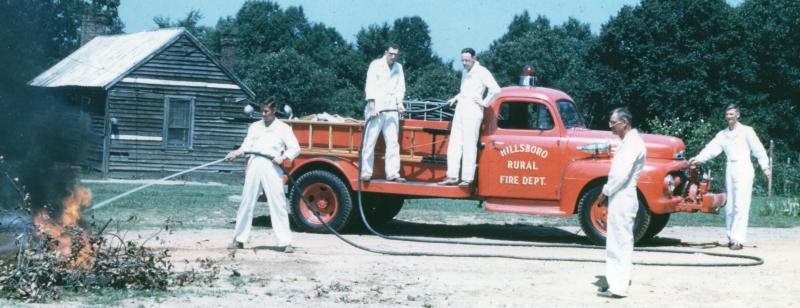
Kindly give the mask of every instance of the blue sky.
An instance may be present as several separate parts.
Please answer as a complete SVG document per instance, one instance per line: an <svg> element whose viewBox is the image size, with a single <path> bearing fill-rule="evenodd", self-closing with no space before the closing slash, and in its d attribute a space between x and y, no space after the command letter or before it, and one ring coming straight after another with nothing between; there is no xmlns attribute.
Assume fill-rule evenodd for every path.
<svg viewBox="0 0 800 308"><path fill-rule="evenodd" d="M372 24L392 23L395 19L406 16L419 16L429 24L434 52L446 60L458 58L461 48L472 47L479 52L488 49L490 43L504 34L513 17L527 10L533 18L538 15L544 15L554 24L561 24L570 17L574 17L582 22L590 24L592 32L598 33L602 25L625 5L635 5L640 2L636 0L567 0L563 1L543 0L463 0L459 1L411 0L276 0L281 7L302 6L308 19L313 22L320 22L337 29L346 40L353 42L358 31ZM214 26L220 17L234 16L246 0L123 0L119 8L119 14L126 26L127 33L153 29L155 25L152 20L154 16L167 16L174 20L184 18L191 9L198 9L204 17L200 24ZM743 0L726 0L733 5L738 5Z"/></svg>

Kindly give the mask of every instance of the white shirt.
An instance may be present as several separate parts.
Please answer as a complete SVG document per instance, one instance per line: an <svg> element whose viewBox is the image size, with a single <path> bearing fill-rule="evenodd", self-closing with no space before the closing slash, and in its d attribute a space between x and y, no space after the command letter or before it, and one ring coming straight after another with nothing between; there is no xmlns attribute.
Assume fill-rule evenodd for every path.
<svg viewBox="0 0 800 308"><path fill-rule="evenodd" d="M459 96L459 103L464 103L465 101L472 102L474 98L482 99L484 90L488 88L488 91L485 98L482 103L482 107L488 107L492 102L495 96L500 93L500 88L490 72L477 61L476 61L469 71L463 71L462 74Z"/></svg>
<svg viewBox="0 0 800 308"><path fill-rule="evenodd" d="M636 129L632 129L626 134L613 157L607 183L603 186L602 193L610 197L619 192L627 190L634 198L636 195L636 188L637 182L646 159L646 147L644 142Z"/></svg>
<svg viewBox="0 0 800 308"><path fill-rule="evenodd" d="M265 126L263 119L250 125L246 136L240 149L249 152L257 152L269 155L275 157L281 157L281 155L286 159L292 160L298 156L300 152L299 144L289 125L277 119L274 120L269 127Z"/></svg>
<svg viewBox="0 0 800 308"><path fill-rule="evenodd" d="M406 90L402 65L396 62L390 68L387 61L386 56L374 60L370 63L367 74L365 89L366 99L375 101L375 107L377 111L396 109L398 108L397 104L402 103Z"/></svg>
<svg viewBox="0 0 800 308"><path fill-rule="evenodd" d="M765 170L769 168L769 159L763 146L754 131L751 127L737 122L733 130L726 128L716 134L716 135L695 158L701 163L714 158L724 151L727 159L727 163L746 162L750 162L750 154L756 157L761 168Z"/></svg>

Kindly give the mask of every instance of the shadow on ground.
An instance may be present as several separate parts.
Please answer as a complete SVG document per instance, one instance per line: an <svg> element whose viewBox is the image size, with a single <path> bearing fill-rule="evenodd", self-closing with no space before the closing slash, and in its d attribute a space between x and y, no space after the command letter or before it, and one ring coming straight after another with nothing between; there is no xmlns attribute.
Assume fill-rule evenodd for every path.
<svg viewBox="0 0 800 308"><path fill-rule="evenodd" d="M494 224L482 223L476 224L454 225L431 223L422 223L393 220L392 221L373 227L378 232L388 236L409 237L429 237L467 240L472 239L478 239L529 242L594 245L588 238L580 233L574 233L557 227L537 225L517 224ZM676 247L710 248L719 247L718 243L714 242L704 243L696 243L684 242L678 238L658 237L638 243L637 247ZM253 218L253 226L271 228L270 216L258 216ZM341 233L348 234L368 235L372 234L360 223L358 227L350 228ZM303 232L298 230L293 225L293 232Z"/></svg>

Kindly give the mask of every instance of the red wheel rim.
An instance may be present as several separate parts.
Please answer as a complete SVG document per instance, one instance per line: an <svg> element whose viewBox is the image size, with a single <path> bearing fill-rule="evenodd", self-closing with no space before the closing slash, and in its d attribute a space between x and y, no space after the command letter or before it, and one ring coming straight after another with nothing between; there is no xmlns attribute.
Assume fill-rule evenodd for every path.
<svg viewBox="0 0 800 308"><path fill-rule="evenodd" d="M329 223L335 217L338 212L338 200L334 191L330 186L322 183L315 183L305 187L303 191L303 195L319 213L321 218L325 223ZM321 225L321 224L312 211L308 209L304 200L300 200L300 211L302 215L310 224Z"/></svg>
<svg viewBox="0 0 800 308"><path fill-rule="evenodd" d="M591 222L594 228L604 234L606 233L607 221L607 216L608 206L600 207L597 202L594 202L591 207L590 216Z"/></svg>

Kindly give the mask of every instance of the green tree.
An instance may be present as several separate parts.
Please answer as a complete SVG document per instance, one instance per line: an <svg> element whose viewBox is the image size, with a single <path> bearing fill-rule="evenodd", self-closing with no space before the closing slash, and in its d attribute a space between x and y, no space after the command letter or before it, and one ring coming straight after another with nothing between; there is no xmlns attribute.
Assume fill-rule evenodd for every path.
<svg viewBox="0 0 800 308"><path fill-rule="evenodd" d="M223 37L229 36L235 39L237 73L256 93L259 98L276 97L282 102L292 104L297 115L321 112L343 112L350 117L356 115L356 106L362 103L355 100L354 90L363 86L366 61L336 30L319 23L312 23L307 20L301 7L291 7L284 9L271 1L249 1L244 4L235 17L228 17L219 20L215 28L210 30L203 40L213 52L219 54Z"/></svg>
<svg viewBox="0 0 800 308"><path fill-rule="evenodd" d="M404 68L410 71L427 66L432 63L441 62L441 60L434 54L428 25L418 16L400 18L395 20L392 29L390 38L393 42L399 45L402 51L401 58L404 64Z"/></svg>
<svg viewBox="0 0 800 308"><path fill-rule="evenodd" d="M459 90L458 86L460 82L460 75L451 69L452 63L443 64L441 63L431 63L426 66L418 69L414 74L411 74L407 85L406 99L448 99L456 94Z"/></svg>
<svg viewBox="0 0 800 308"><path fill-rule="evenodd" d="M249 68L249 72L245 75L244 80L258 95L262 99L273 96L278 102L291 104L295 110L300 110L302 114L326 112L332 112L337 102L329 99L339 86L346 87L347 83L343 80L329 77L336 75L331 68L318 66L307 56L301 54L292 48L285 48L277 52L246 60L244 66Z"/></svg>
<svg viewBox="0 0 800 308"><path fill-rule="evenodd" d="M206 42L210 32L213 31L211 27L199 25L200 20L202 20L203 16L199 10L195 10L193 9L187 13L187 17L173 22L169 17L163 16L157 16L153 18L153 22L160 28L165 28L182 27L191 33L202 42Z"/></svg>
<svg viewBox="0 0 800 308"><path fill-rule="evenodd" d="M788 0L750 0L743 3L736 10L746 32L746 46L745 53L751 56L751 61L757 64L755 77L746 86L756 99L741 104L747 107L743 111L745 117L757 127L762 128L768 133L770 139L774 139L783 150L800 149L800 136L796 133L800 128L800 118L796 117L800 109L800 50L800 2Z"/></svg>
<svg viewBox="0 0 800 308"><path fill-rule="evenodd" d="M382 56L388 45L392 40L392 31L386 22L380 25L369 25L366 29L362 28L356 35L356 45L359 52L365 56L365 58L371 60Z"/></svg>
<svg viewBox="0 0 800 308"><path fill-rule="evenodd" d="M605 114L615 106L628 106L636 118L643 119L658 115L666 118L701 119L709 115L715 117L727 104L755 99L743 90L742 85L752 81L754 74L752 59L743 52L744 33L734 17L734 10L722 0L706 1L676 0L646 0L636 7L626 6L602 28L598 42L589 52L589 63L593 64L604 85L596 113Z"/></svg>
<svg viewBox="0 0 800 308"><path fill-rule="evenodd" d="M588 25L571 18L561 26L552 26L546 17L540 16L531 22L527 11L515 17L509 26L508 32L491 44L489 50L479 54L478 60L493 72L500 85L512 85L517 83L522 68L527 64L535 67L538 85L562 90L571 95L582 108L584 115L591 119L592 104L596 99L596 95L602 88L591 67L586 61L588 57L588 51L596 39L591 33Z"/></svg>

